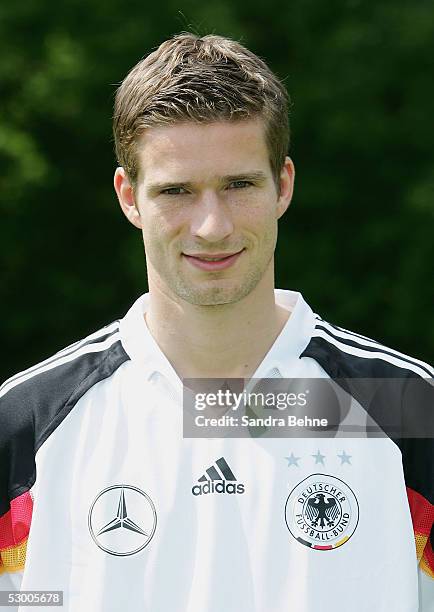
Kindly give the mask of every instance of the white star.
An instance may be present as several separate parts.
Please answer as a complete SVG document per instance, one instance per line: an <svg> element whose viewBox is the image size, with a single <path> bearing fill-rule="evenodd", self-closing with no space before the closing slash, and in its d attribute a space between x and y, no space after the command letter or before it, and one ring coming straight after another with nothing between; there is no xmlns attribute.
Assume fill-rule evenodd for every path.
<svg viewBox="0 0 434 612"><path fill-rule="evenodd" d="M288 457L284 457L287 459L288 463L288 467L292 465L295 465L296 467L300 467L298 465L298 461L302 458L298 457L295 457L293 452L290 453L292 454Z"/></svg>
<svg viewBox="0 0 434 612"><path fill-rule="evenodd" d="M314 459L315 457L315 464L321 463L323 466L324 464L325 455L322 455L319 450L318 450L317 454L313 455L311 455Z"/></svg>
<svg viewBox="0 0 434 612"><path fill-rule="evenodd" d="M343 463L349 463L347 464L351 465L350 459L352 456L346 454L345 451L342 451L342 454L337 456L341 459L341 465L345 464Z"/></svg>

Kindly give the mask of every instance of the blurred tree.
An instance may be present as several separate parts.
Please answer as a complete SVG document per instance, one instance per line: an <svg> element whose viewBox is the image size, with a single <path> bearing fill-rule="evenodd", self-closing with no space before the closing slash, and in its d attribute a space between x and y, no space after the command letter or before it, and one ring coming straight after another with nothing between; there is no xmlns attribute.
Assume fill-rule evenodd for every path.
<svg viewBox="0 0 434 612"><path fill-rule="evenodd" d="M31 1L0 6L0 194L2 262L3 348L2 378L30 365L124 313L135 297L146 289L145 265L140 234L121 216L112 187L113 157L111 131L112 104L115 87L139 58L177 31L188 29L202 33L218 33L238 39L261 56L284 79L292 98L292 154L297 168L296 193L293 204L281 223L277 259L277 286L300 289L318 312L332 321L428 361L434 338L432 272L433 251L434 145L431 116L433 94L434 8L431 2L332 0L326 4L305 0L286 3L251 1L247 12L242 0L204 4L196 0L151 4L113 0L66 0L60 5Z"/></svg>

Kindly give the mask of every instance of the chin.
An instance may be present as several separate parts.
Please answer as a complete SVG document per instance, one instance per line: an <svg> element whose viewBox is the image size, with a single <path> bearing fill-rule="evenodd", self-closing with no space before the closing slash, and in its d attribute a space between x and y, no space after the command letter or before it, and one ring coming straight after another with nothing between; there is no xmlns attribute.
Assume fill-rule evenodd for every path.
<svg viewBox="0 0 434 612"><path fill-rule="evenodd" d="M178 286L176 293L180 298L193 305L204 306L215 306L236 303L243 299L252 289L249 287L241 287L238 285L233 287L210 287L206 288L190 287L185 287L180 291Z"/></svg>

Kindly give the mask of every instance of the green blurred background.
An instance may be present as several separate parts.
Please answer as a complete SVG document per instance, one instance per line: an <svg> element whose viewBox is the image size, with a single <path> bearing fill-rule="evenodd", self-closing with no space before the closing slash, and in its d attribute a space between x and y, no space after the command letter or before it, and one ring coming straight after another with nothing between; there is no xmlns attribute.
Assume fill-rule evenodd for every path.
<svg viewBox="0 0 434 612"><path fill-rule="evenodd" d="M292 0L288 2L224 0L212 5L193 0L159 3L112 0L65 0L61 3L32 0L0 5L0 182L2 279L1 290L3 341L1 378L29 366L123 314L135 298L147 288L141 235L123 217L111 186L115 163L111 133L112 102L116 85L142 56L174 33L183 30L226 35L237 39L263 58L284 81L291 95L292 154L297 170L295 199L281 224L276 261L277 286L301 290L313 308L325 318L427 361L432 357L433 340L434 170L433 106L434 4L430 1L333 1Z"/></svg>

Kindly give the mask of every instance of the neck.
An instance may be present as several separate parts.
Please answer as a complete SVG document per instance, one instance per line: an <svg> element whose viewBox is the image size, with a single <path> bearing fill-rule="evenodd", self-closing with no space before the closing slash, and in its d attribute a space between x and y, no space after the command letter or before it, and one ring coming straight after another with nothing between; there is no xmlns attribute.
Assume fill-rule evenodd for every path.
<svg viewBox="0 0 434 612"><path fill-rule="evenodd" d="M163 291L150 281L149 286L150 300L146 320L149 330L172 365L180 378L251 378L283 328L290 314L288 310L275 304L274 287L274 274L266 274L254 290L243 299L235 303L212 306L203 306L193 305Z"/></svg>

